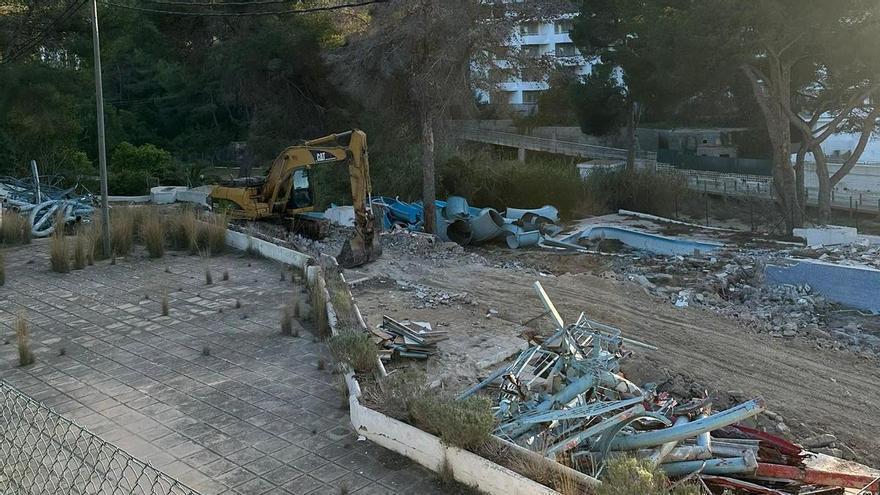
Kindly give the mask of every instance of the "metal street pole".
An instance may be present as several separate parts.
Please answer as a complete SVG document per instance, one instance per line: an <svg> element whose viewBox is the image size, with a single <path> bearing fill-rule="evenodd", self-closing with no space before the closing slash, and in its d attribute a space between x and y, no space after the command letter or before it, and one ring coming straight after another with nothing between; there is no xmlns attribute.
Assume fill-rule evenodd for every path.
<svg viewBox="0 0 880 495"><path fill-rule="evenodd" d="M103 227L102 231L103 251L106 256L110 256L111 247L110 238L110 223L108 201L108 190L107 167L105 143L105 130L100 49L97 9L97 0L92 0L92 26L96 95L97 117L98 147L98 154L100 171Z"/></svg>

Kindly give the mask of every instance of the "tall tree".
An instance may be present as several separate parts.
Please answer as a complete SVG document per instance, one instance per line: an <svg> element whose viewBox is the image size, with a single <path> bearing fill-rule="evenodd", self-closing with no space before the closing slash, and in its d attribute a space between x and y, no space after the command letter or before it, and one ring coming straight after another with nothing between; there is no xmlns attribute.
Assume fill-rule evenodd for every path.
<svg viewBox="0 0 880 495"><path fill-rule="evenodd" d="M692 92L733 88L738 73L746 76L753 97L759 106L772 146L774 164L773 175L777 202L788 232L802 225L804 208L802 154L792 163L792 126L805 138L804 153L819 148L822 140L842 129L857 127L866 141L878 115L872 111L880 68L880 56L869 47L880 35L878 2L870 0L843 0L832 2L817 0L757 0L746 6L724 0L691 1L687 0L605 0L597 2L584 2L584 13L591 14L582 24L581 36L600 40L591 44L601 48L603 40L613 40L602 53L625 69L627 85L647 82L650 89L663 77ZM820 185L820 208L825 219L830 208L830 188L852 168L857 157L830 176L822 163L823 153L815 152ZM650 66L631 57L653 58L657 54L662 62L654 74L637 75L633 72ZM814 128L822 114L830 116L831 122L818 129ZM592 35L586 27L596 29Z"/></svg>
<svg viewBox="0 0 880 495"><path fill-rule="evenodd" d="M333 57L339 81L369 109L381 115L386 125L399 127L404 134L412 132L420 143L422 178L422 198L425 208L425 230L433 233L435 225L435 146L437 129L452 111L465 112L475 105L475 90L491 91L500 73L486 68L493 67L509 71L516 66L517 55L506 49L506 42L513 34L518 22L558 14L564 4L556 1L534 2L485 2L477 0L411 0L404 2L391 2L374 7L369 28L338 51Z"/></svg>

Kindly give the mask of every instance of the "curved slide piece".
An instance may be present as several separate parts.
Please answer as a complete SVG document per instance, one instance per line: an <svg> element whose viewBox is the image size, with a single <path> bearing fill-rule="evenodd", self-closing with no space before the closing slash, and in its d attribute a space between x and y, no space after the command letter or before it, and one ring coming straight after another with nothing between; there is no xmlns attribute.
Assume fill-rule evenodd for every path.
<svg viewBox="0 0 880 495"><path fill-rule="evenodd" d="M465 198L458 196L451 196L447 198L446 205L444 209L444 217L451 221L461 217L465 217L469 216L469 206Z"/></svg>
<svg viewBox="0 0 880 495"><path fill-rule="evenodd" d="M536 209L528 209L508 208L505 212L505 218L518 219L522 218L524 214L529 213L535 214L535 215L546 218L555 223L559 222L559 214L558 209L550 205L546 205Z"/></svg>
<svg viewBox="0 0 880 495"><path fill-rule="evenodd" d="M509 248L516 249L523 247L531 247L537 245L541 239L541 233L537 230L526 230L521 227L514 224L506 223L503 227L505 234L505 239Z"/></svg>
<svg viewBox="0 0 880 495"><path fill-rule="evenodd" d="M486 242L500 235L504 232L503 227L505 224L503 219L497 211L491 208L484 208L480 213L480 215L470 220L470 226L472 233L472 237L471 242L476 243Z"/></svg>

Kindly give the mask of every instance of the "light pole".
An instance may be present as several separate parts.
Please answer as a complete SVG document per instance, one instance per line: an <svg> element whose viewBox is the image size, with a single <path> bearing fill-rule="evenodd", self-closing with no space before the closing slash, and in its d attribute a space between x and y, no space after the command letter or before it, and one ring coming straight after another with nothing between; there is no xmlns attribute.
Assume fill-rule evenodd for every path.
<svg viewBox="0 0 880 495"><path fill-rule="evenodd" d="M102 231L103 251L106 256L110 256L111 245L110 240L110 224L108 198L108 190L107 167L105 143L105 129L103 101L102 77L97 9L97 0L92 0L92 27L96 94L98 145L98 154L101 185L102 215L103 227Z"/></svg>

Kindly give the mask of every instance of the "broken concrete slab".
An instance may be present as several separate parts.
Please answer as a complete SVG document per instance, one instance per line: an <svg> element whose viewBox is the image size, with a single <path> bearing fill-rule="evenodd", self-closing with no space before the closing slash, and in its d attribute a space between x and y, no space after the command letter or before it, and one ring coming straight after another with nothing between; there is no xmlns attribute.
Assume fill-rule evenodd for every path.
<svg viewBox="0 0 880 495"><path fill-rule="evenodd" d="M768 283L778 285L801 285L808 284L815 291L829 300L855 308L880 314L880 277L880 270L862 266L850 266L805 259L788 258L779 264L769 264L765 266L765 276Z"/></svg>
<svg viewBox="0 0 880 495"><path fill-rule="evenodd" d="M805 238L807 246L825 246L845 244L850 244L858 241L858 233L856 228L841 226L830 225L822 227L793 229L793 236Z"/></svg>

